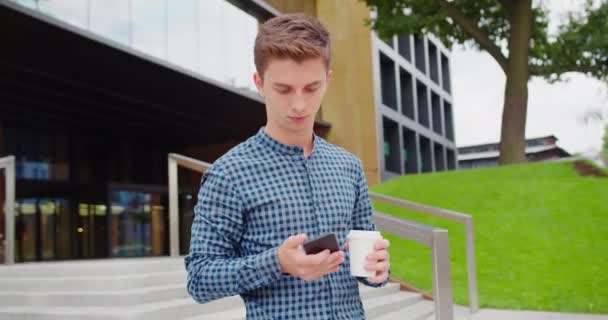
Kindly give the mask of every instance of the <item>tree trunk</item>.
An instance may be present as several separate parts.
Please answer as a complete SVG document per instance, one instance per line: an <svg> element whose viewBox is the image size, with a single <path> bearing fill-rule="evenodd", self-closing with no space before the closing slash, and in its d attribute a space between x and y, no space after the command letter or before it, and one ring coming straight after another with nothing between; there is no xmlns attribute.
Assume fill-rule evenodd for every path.
<svg viewBox="0 0 608 320"><path fill-rule="evenodd" d="M515 0L513 3L513 10L510 21L509 57L506 75L506 81L501 131L500 151L499 164L506 164L522 162L526 162L525 149L525 133L527 110L527 85L529 77L529 68L528 61L532 19L531 0Z"/></svg>

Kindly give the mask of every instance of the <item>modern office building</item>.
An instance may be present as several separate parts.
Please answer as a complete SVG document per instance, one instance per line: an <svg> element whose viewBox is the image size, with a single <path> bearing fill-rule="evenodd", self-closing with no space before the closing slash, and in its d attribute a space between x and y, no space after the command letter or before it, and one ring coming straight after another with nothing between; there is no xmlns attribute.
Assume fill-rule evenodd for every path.
<svg viewBox="0 0 608 320"><path fill-rule="evenodd" d="M456 147L454 137L453 103L450 86L449 51L433 37L425 37L402 35L383 41L374 36L373 49L375 67L376 107L378 115L378 127L382 128L381 134L377 138L382 141L382 147L378 150L383 154L382 180L405 174L452 170L456 168Z"/></svg>
<svg viewBox="0 0 608 320"><path fill-rule="evenodd" d="M498 166L499 154L499 143L482 144L458 147L458 160L460 169L466 169L490 167ZM526 139L526 150L525 148L526 159L531 162L554 160L571 156L572 155L557 145L558 138L553 135Z"/></svg>
<svg viewBox="0 0 608 320"><path fill-rule="evenodd" d="M15 250L17 262L121 257L158 256L168 255L167 154L172 152L212 162L232 147L252 135L265 123L265 110L251 80L254 69L252 47L259 23L282 12L304 12L318 17L332 33L334 78L315 124L316 133L360 156L370 185L403 174L438 171L456 168L448 51L433 37L400 36L385 42L376 37L362 22L371 14L360 0L71 0L0 0L0 157L16 156L16 223ZM192 211L201 175L180 169L180 253L187 253ZM4 203L4 190L0 188L0 203ZM4 230L4 217L0 215L0 230Z"/></svg>

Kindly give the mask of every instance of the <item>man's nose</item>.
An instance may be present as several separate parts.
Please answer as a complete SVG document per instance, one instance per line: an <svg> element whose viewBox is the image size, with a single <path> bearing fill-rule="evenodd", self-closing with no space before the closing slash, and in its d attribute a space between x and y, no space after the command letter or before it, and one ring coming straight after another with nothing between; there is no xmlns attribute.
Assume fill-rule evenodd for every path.
<svg viewBox="0 0 608 320"><path fill-rule="evenodd" d="M292 101L292 108L295 112L300 113L304 112L304 111L306 108L306 103L304 97L301 95L296 95Z"/></svg>

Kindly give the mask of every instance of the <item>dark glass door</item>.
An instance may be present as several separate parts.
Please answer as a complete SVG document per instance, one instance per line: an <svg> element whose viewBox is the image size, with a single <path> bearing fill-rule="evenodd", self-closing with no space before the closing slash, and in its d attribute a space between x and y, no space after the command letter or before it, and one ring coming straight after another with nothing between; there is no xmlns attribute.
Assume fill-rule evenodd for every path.
<svg viewBox="0 0 608 320"><path fill-rule="evenodd" d="M167 235L168 226L167 211L161 200L163 192L143 192L131 190L121 190L115 189L110 192L112 213L109 220L110 251L111 257L130 257L159 256L168 254Z"/></svg>
<svg viewBox="0 0 608 320"><path fill-rule="evenodd" d="M66 246L69 246L69 233L70 227L65 218L69 215L69 204L66 199L54 198L22 198L16 200L15 217L16 230L15 243L16 250L15 257L16 262L42 261L53 260L64 258L67 250Z"/></svg>

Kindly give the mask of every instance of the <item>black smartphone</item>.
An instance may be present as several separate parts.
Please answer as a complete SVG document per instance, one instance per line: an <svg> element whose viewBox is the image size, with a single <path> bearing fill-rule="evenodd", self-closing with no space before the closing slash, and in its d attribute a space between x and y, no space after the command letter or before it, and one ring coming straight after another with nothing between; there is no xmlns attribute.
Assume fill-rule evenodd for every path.
<svg viewBox="0 0 608 320"><path fill-rule="evenodd" d="M304 251L308 254L315 254L327 249L331 252L339 251L340 250L338 241L336 235L332 233L324 235L317 238L310 240L303 244Z"/></svg>

